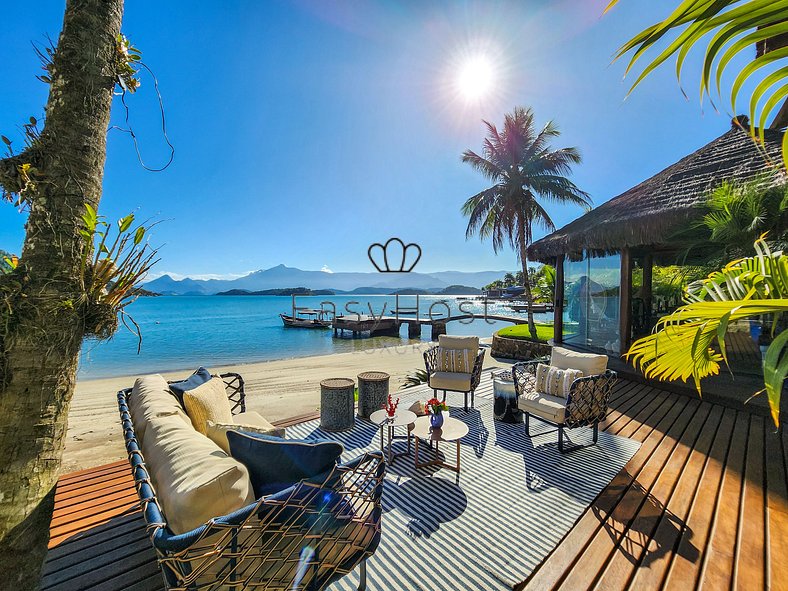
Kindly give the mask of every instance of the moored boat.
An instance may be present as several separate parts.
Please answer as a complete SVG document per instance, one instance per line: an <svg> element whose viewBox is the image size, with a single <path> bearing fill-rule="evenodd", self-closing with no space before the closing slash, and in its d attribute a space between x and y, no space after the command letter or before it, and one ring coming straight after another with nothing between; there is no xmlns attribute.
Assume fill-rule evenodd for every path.
<svg viewBox="0 0 788 591"><path fill-rule="evenodd" d="M324 319L324 315L325 311L321 310L305 309L298 309L295 316L279 313L285 327L298 328L323 329L330 328L331 322Z"/></svg>

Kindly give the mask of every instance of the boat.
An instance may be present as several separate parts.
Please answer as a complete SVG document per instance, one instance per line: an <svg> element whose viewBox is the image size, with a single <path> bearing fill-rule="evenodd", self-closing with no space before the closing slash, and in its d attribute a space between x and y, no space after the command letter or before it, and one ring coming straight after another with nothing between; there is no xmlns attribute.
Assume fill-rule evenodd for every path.
<svg viewBox="0 0 788 591"><path fill-rule="evenodd" d="M313 309L296 309L296 316L284 314L279 314L285 327L296 328L323 329L330 328L331 322L325 319L324 315L326 311Z"/></svg>
<svg viewBox="0 0 788 591"><path fill-rule="evenodd" d="M534 313L538 313L553 312L553 303L536 303L538 304L533 304L532 309ZM528 304L509 304L508 307L514 311L519 313L523 312L527 312L528 308Z"/></svg>

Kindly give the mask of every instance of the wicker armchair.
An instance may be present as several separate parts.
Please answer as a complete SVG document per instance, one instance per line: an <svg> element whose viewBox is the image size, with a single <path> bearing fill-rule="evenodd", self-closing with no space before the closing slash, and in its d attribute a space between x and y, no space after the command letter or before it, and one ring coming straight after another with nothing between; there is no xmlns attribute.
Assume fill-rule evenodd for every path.
<svg viewBox="0 0 788 591"><path fill-rule="evenodd" d="M530 416L557 427L559 453L566 453L598 443L598 425L607 415L609 398L617 377L615 371L607 370L602 374L577 378L572 383L566 400L536 392L536 368L541 359L533 361L516 363L512 368L513 379L520 409L524 414L526 435L530 438L529 421ZM564 430L583 426L593 426L593 444L564 446Z"/></svg>
<svg viewBox="0 0 788 591"><path fill-rule="evenodd" d="M128 456L148 531L162 571L166 589L173 591L236 590L251 588L286 590L320 590L360 566L360 589L366 589L366 559L374 553L379 543L382 513L381 501L385 463L380 452L365 454L315 478L298 482L278 493L262 497L255 502L229 515L218 516L194 530L176 535L169 530L136 437L127 402L132 388L118 392L119 409ZM244 382L239 374L221 374L234 415L245 410Z"/></svg>
<svg viewBox="0 0 788 591"><path fill-rule="evenodd" d="M467 374L458 373L450 375L439 371L438 364L438 351L441 346L435 346L425 351L423 355L430 386L434 391L437 398L437 390L443 390L443 400L445 401L447 391L463 392L464 396L464 411L469 411L468 397L470 393L471 408L474 404L474 393L480 382L485 352L483 348L478 348L471 373ZM450 377L445 382L435 378Z"/></svg>

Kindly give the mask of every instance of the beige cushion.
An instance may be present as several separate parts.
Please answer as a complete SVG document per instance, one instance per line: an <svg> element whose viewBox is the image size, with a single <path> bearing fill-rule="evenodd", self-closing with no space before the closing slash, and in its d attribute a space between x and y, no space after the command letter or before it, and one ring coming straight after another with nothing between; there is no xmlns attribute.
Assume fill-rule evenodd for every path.
<svg viewBox="0 0 788 591"><path fill-rule="evenodd" d="M142 449L159 501L166 516L169 528L177 534L192 530L213 518L223 516L245 506L254 501L254 494L247 469L239 462L230 457L213 442L186 425L177 416L154 417L149 421Z"/></svg>
<svg viewBox="0 0 788 591"><path fill-rule="evenodd" d="M518 399L518 406L521 411L530 413L539 417L559 424L564 422L566 409L566 398L554 396L538 392L532 391L520 395Z"/></svg>
<svg viewBox="0 0 788 591"><path fill-rule="evenodd" d="M161 375L156 374L141 377L136 380L128 400L128 405L137 440L142 445L147 424L150 419L158 416L177 415L187 426L192 427L190 419L175 396L170 392L166 381Z"/></svg>
<svg viewBox="0 0 788 591"><path fill-rule="evenodd" d="M437 361L436 366L437 371L461 373L471 373L474 363L475 351L468 349L450 349L438 346L436 352Z"/></svg>
<svg viewBox="0 0 788 591"><path fill-rule="evenodd" d="M223 380L217 376L194 389L184 392L184 405L187 413L190 418L195 429L202 434L206 434L208 420L217 423L233 423L233 416Z"/></svg>
<svg viewBox="0 0 788 591"><path fill-rule="evenodd" d="M551 355L550 365L562 369L576 369L582 371L585 376L598 375L605 373L607 366L608 359L606 355L575 352L561 347L553 347Z"/></svg>
<svg viewBox="0 0 788 591"><path fill-rule="evenodd" d="M561 369L543 364L539 363L536 370L536 382L535 387L537 391L555 396L566 398L569 394L570 388L575 379L584 376L580 370L572 369Z"/></svg>
<svg viewBox="0 0 788 591"><path fill-rule="evenodd" d="M445 335L439 335L439 346L445 349L462 349L474 351L474 356L479 347L479 338L476 336L452 336L443 334Z"/></svg>
<svg viewBox="0 0 788 591"><path fill-rule="evenodd" d="M285 437L285 429L275 427L257 412L250 411L245 413L241 413L233 417L233 422L229 423L215 423L209 419L207 423L206 435L229 455L230 451L227 435L227 431L242 431L254 433L260 433L273 436L281 437Z"/></svg>
<svg viewBox="0 0 788 591"><path fill-rule="evenodd" d="M429 386L434 389L449 390L454 391L467 392L471 390L471 374L467 373L439 372L435 372L430 375Z"/></svg>

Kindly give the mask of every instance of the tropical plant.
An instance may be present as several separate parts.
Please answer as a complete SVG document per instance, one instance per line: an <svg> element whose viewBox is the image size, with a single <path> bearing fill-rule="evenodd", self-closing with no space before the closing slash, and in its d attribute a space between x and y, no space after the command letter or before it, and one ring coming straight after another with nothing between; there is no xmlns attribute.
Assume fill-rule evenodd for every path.
<svg viewBox="0 0 788 591"><path fill-rule="evenodd" d="M481 239L491 238L494 251L499 252L507 242L516 252L522 266L526 303L531 304L533 300L528 271L527 249L532 241L534 224L552 232L556 227L541 201L577 204L587 209L591 206L588 194L578 188L566 176L571 170L572 165L580 163L581 159L578 149L570 147L553 150L549 142L561 134L553 122L549 122L540 130L536 131L533 110L517 106L513 112L505 116L503 129L499 130L494 124L484 121L488 133L483 143L482 156L468 149L463 153L462 160L484 175L494 185L467 199L462 208L463 214L469 218L466 233L466 239L477 233ZM537 333L530 304L527 322L534 339Z"/></svg>
<svg viewBox="0 0 788 591"><path fill-rule="evenodd" d="M429 379L429 373L424 369L417 369L406 375L406 376L401 387L402 389L406 389L428 383Z"/></svg>
<svg viewBox="0 0 788 591"><path fill-rule="evenodd" d="M533 293L536 300L547 302L552 302L555 294L556 274L555 268L549 265L543 265L537 272L532 274L535 281Z"/></svg>
<svg viewBox="0 0 788 591"><path fill-rule="evenodd" d="M725 336L731 322L748 318L771 317L773 340L765 353L763 368L765 390L775 425L779 425L780 398L785 378L788 373L788 330L778 331L783 316L788 310L788 256L781 251L773 252L761 237L754 244L756 256L734 261L702 280L694 282L685 289L685 305L659 321L653 333L636 341L626 355L649 378L666 381L680 379L686 382L691 377L700 395L702 378L719 373L721 361L728 365Z"/></svg>
<svg viewBox="0 0 788 591"><path fill-rule="evenodd" d="M784 247L788 228L788 185L766 188L755 182L740 184L726 181L713 190L708 196L705 206L707 210L701 221L701 226L709 232L708 239L712 242L722 245L728 253L743 255L752 252L742 252L742 246L751 244L761 235L768 232L772 246L780 249Z"/></svg>
<svg viewBox="0 0 788 591"><path fill-rule="evenodd" d="M666 19L649 27L632 38L618 50L616 58L632 53L626 69L627 74L642 57L670 34L676 33L674 38L645 66L632 85L632 90L656 68L675 55L676 59L676 75L680 84L683 67L690 50L707 38L704 58L702 63L700 91L701 99L707 95L722 96L721 79L732 64L741 64L731 86L729 101L731 114L737 113L737 100L743 88L751 88L749 104L749 134L763 144L767 118L788 96L788 68L785 64L788 53L788 0L682 0ZM734 60L735 56L754 45L758 47L755 57L749 60ZM788 104L783 104L778 116L779 124L772 127L784 127L788 119ZM788 163L788 134L783 133L783 161ZM611 0L605 13L620 1Z"/></svg>

